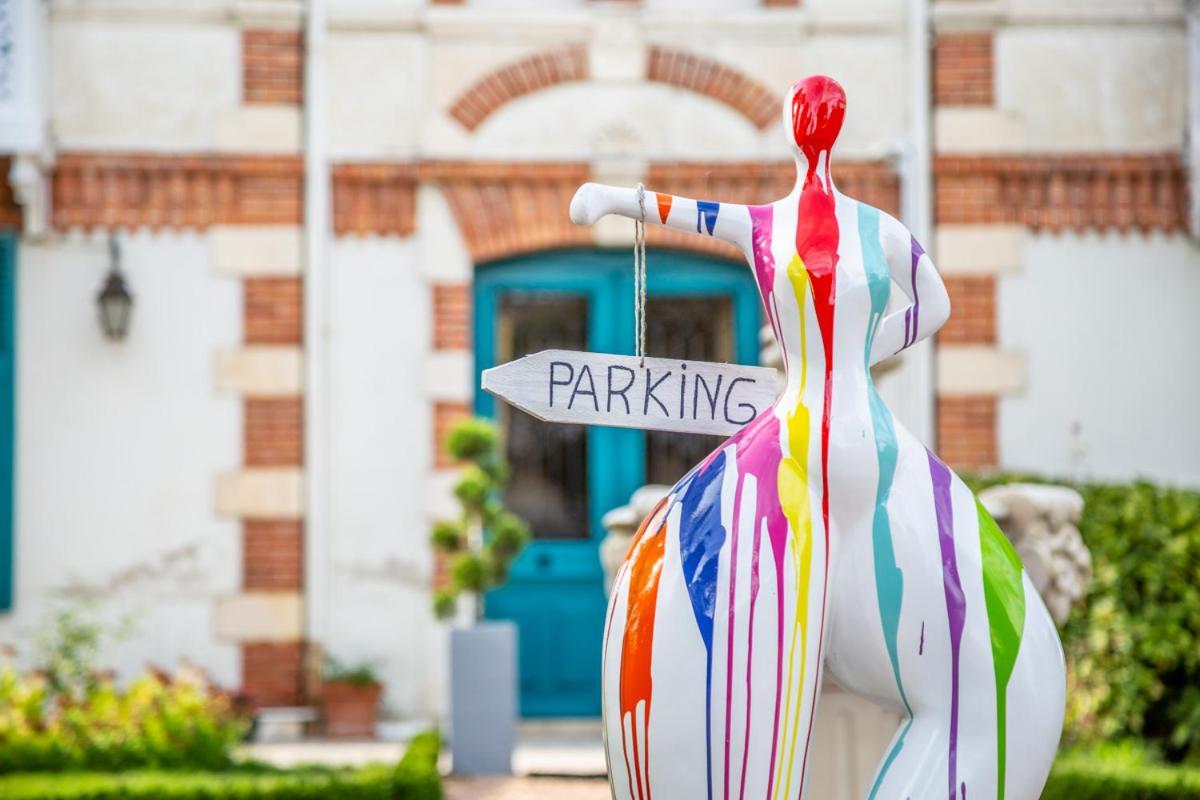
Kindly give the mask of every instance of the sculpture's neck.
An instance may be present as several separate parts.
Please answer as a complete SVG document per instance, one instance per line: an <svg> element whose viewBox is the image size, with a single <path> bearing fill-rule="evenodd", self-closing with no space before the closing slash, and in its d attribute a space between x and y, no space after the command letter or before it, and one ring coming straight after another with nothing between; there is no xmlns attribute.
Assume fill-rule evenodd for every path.
<svg viewBox="0 0 1200 800"><path fill-rule="evenodd" d="M805 189L815 189L831 195L837 191L832 179L830 165L830 151L806 147L793 158L796 165L797 179L792 193L798 197Z"/></svg>

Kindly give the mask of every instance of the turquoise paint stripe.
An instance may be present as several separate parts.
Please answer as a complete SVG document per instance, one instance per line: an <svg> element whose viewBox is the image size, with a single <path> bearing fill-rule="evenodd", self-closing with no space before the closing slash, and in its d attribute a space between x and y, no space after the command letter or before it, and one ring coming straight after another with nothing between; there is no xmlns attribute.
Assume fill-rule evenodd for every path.
<svg viewBox="0 0 1200 800"><path fill-rule="evenodd" d="M898 657L898 633L903 594L903 574L897 564L886 504L891 492L898 455L898 448L892 417L869 377L869 364L873 340L885 313L890 291L890 275L880 241L878 209L860 204L858 208L858 230L871 301L868 334L864 350L864 357L868 372L868 398L876 447L879 472L872 525L872 536L877 600L886 647L900 696L908 716L908 720L881 765L870 792L869 800L875 798L891 765L898 756L912 723L912 712L902 683Z"/></svg>

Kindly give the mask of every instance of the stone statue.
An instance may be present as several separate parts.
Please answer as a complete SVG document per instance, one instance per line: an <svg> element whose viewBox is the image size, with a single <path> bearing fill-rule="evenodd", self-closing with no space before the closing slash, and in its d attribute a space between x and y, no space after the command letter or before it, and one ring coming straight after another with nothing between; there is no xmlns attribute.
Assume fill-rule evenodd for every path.
<svg viewBox="0 0 1200 800"><path fill-rule="evenodd" d="M837 191L829 159L845 113L845 95L835 80L815 75L790 87L782 114L799 173L793 192L772 204L745 206L585 183L571 202L571 218L584 225L612 213L726 240L741 248L755 276L787 375L780 399L684 476L643 521L613 588L604 637L603 704L611 788L619 800L676 800L804 797L808 784L813 718L825 667L848 690L897 710L903 717L870 788L870 798L1038 798L1057 749L1064 707L1065 679L1061 647L1050 615L1004 535L963 483L894 418L875 390L868 368L936 332L950 313L947 293L928 255L898 220ZM888 313L893 280L908 302Z"/></svg>
<svg viewBox="0 0 1200 800"><path fill-rule="evenodd" d="M980 493L979 498L1013 544L1026 570L1058 625L1065 623L1072 606L1083 599L1092 574L1091 556L1077 527L1083 508L1083 498L1075 490L1061 486L1024 484L1017 483L993 487Z"/></svg>

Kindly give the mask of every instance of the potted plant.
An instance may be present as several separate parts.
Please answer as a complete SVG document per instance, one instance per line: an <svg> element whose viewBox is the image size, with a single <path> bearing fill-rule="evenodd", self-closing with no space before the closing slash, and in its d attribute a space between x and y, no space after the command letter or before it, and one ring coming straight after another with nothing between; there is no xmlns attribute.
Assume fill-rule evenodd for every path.
<svg viewBox="0 0 1200 800"><path fill-rule="evenodd" d="M325 735L334 738L352 739L375 738L379 704L382 688L371 666L364 664L346 667L330 657L326 662L322 683L320 701L322 724Z"/></svg>
<svg viewBox="0 0 1200 800"><path fill-rule="evenodd" d="M511 772L511 758L516 739L517 701L517 627L508 621L484 621L483 615L486 592L502 585L507 579L512 562L530 539L530 530L522 520L504 508L500 495L508 479L508 469L501 454L499 434L494 424L484 419L467 419L452 428L446 444L451 457L466 463L454 492L462 510L458 520L438 522L431 533L432 546L448 565L448 581L434 593L434 609L439 618L456 620L450 631L449 725L454 771L460 774L506 774Z"/></svg>

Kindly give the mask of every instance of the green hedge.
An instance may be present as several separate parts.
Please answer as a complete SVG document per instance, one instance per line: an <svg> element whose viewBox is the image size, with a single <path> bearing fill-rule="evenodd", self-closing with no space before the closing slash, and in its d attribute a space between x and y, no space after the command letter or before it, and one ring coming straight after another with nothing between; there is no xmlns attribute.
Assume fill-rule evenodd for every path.
<svg viewBox="0 0 1200 800"><path fill-rule="evenodd" d="M1095 758L1078 758L1067 756L1057 761L1041 800L1200 800L1200 770L1176 767L1108 762Z"/></svg>
<svg viewBox="0 0 1200 800"><path fill-rule="evenodd" d="M441 800L442 792L437 767L439 740L436 734L428 733L415 738L400 763L394 768L376 766L353 770L327 770L312 768L278 771L255 768L222 772L163 772L19 774L0 777L0 798L7 800Z"/></svg>
<svg viewBox="0 0 1200 800"><path fill-rule="evenodd" d="M1074 610L1061 634L1069 663L1067 739L1070 743L1093 743L1132 739L1146 743L1172 761L1200 761L1200 492L1139 482L1125 485L1077 484L1086 504L1079 528L1094 560L1094 575L1084 602ZM1001 474L968 480L974 489L1015 479L1044 483L1044 478Z"/></svg>

